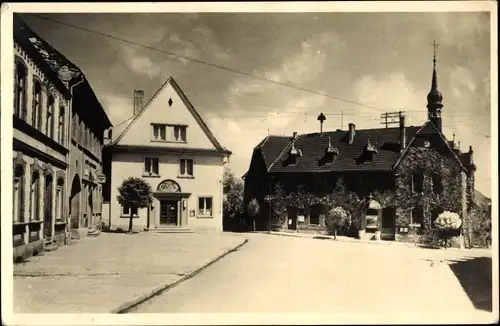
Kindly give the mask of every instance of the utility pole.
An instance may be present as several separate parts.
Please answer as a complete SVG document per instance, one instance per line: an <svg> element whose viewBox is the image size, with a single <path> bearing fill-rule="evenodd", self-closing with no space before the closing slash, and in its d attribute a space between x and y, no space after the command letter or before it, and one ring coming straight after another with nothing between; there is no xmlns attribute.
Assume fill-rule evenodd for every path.
<svg viewBox="0 0 500 326"><path fill-rule="evenodd" d="M397 112L388 112L381 114L381 119L385 120L384 121L380 123L384 125L387 129L389 125L394 124L399 124L400 120L400 118L404 115L404 111L399 111Z"/></svg>
<svg viewBox="0 0 500 326"><path fill-rule="evenodd" d="M343 110L341 110L341 124L340 128L342 131L343 125Z"/></svg>

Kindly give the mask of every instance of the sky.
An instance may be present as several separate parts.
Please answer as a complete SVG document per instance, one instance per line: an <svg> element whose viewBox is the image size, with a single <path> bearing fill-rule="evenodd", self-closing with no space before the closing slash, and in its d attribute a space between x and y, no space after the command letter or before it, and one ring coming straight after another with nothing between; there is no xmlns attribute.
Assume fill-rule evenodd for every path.
<svg viewBox="0 0 500 326"><path fill-rule="evenodd" d="M490 17L488 12L420 13L330 13L218 13L42 14L46 17L134 42L129 43L42 19L31 14L21 15L31 28L83 70L114 126L133 116L133 89L144 90L147 101L170 76L174 78L222 145L233 151L228 167L240 177L247 171L254 146L268 135L288 135L320 131L317 117L321 112L325 114L324 130L346 129L348 123L354 123L357 128L382 128L380 115L385 112L406 111L407 125L421 125L427 120L426 97L431 85L433 49L432 41L437 41L437 64L438 84L444 98L443 121L445 135L450 141L454 135L463 151L472 145L477 166L476 189L491 197L491 152L490 53ZM308 90L300 90L156 51L151 48L158 49ZM132 43L138 43L150 47L145 48Z"/></svg>

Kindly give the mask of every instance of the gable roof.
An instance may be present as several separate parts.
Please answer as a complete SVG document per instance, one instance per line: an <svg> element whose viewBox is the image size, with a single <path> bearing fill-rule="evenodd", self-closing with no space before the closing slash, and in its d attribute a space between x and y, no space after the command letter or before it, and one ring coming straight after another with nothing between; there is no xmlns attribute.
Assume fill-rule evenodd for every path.
<svg viewBox="0 0 500 326"><path fill-rule="evenodd" d="M407 153L412 144L417 140L416 135L438 135L442 142L445 147L464 171L465 169L463 157L462 159L463 154L454 150L450 146L450 142L446 138L443 133L439 131L431 121L428 121L422 125L422 126L416 133L392 168L396 168L400 163Z"/></svg>
<svg viewBox="0 0 500 326"><path fill-rule="evenodd" d="M264 137L262 141L256 146L255 146L254 150L260 150L262 156L264 160L265 165L268 170L281 153L285 147L290 143L290 137L284 136L272 135Z"/></svg>
<svg viewBox="0 0 500 326"><path fill-rule="evenodd" d="M161 87L157 91L142 109L127 123L125 123L125 127L123 131L118 136L115 141L111 142L110 146L115 145L119 142L130 129L133 125L142 115L161 92L167 85L171 85L184 104L188 109L209 139L217 150L225 152L231 154L229 150L223 147L217 140L201 117L187 98L183 91L181 89L176 82L173 77L169 77Z"/></svg>
<svg viewBox="0 0 500 326"><path fill-rule="evenodd" d="M400 156L399 139L399 127L395 128L361 129L355 131L354 143L349 144L347 140L348 131L339 131L307 134L298 135L293 143L291 137L270 137L261 145L263 153L267 153L266 158L275 157L270 164L266 161L269 172L315 172L338 171L375 170L391 170L392 166ZM337 148L340 153L333 164L321 164L329 144L329 139L332 146ZM369 141L377 147L378 153L374 155L371 162L360 163L360 159ZM296 149L301 149L303 157L298 157L295 165L285 165L292 142ZM407 139L412 139L420 127L410 126L406 128Z"/></svg>

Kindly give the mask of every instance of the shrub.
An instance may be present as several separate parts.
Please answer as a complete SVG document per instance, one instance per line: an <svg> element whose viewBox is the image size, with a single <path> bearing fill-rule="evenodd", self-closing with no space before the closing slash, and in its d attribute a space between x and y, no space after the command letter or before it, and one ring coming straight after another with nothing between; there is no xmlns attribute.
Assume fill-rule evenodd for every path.
<svg viewBox="0 0 500 326"><path fill-rule="evenodd" d="M436 229L428 229L423 232L423 233L419 238L419 243L426 247L431 248L439 248L441 240L438 233Z"/></svg>
<svg viewBox="0 0 500 326"><path fill-rule="evenodd" d="M128 232L131 234L133 226L133 208L141 208L145 207L152 202L152 191L150 186L147 182L140 178L130 177L125 180L122 183L118 188L118 193L117 200L121 206L128 205L130 208L129 229Z"/></svg>
<svg viewBox="0 0 500 326"><path fill-rule="evenodd" d="M253 198L249 203L247 208L247 212L250 217L252 217L253 229L253 231L256 231L255 217L260 213L260 207L259 203L256 198Z"/></svg>
<svg viewBox="0 0 500 326"><path fill-rule="evenodd" d="M439 238L444 242L445 249L448 247L453 236L457 235L460 228L462 224L462 222L458 214L450 211L445 211L438 216L434 223L438 233Z"/></svg>

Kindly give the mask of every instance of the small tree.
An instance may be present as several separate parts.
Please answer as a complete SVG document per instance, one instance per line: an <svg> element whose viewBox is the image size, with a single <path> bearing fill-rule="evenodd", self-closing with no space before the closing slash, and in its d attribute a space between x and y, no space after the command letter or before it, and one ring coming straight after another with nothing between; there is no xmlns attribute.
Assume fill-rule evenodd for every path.
<svg viewBox="0 0 500 326"><path fill-rule="evenodd" d="M461 226L462 222L458 214L453 212L445 211L438 216L434 223L436 228L438 229L438 235L441 240L443 240L445 249L447 248L451 239L457 232Z"/></svg>
<svg viewBox="0 0 500 326"><path fill-rule="evenodd" d="M234 218L244 213L244 206L243 199L244 185L241 179L236 178L232 171L227 168L224 172L223 181L223 190L224 194L223 207L223 216L229 220L234 220Z"/></svg>
<svg viewBox="0 0 500 326"><path fill-rule="evenodd" d="M256 198L253 198L249 203L247 209L247 211L248 215L252 217L253 225L253 231L256 231L256 225L255 218L260 212L260 207L259 203Z"/></svg>
<svg viewBox="0 0 500 326"><path fill-rule="evenodd" d="M336 239L337 233L338 228L346 224L349 218L349 216L347 212L341 207L336 207L328 211L326 218L326 224L329 234L333 234L334 235L334 239Z"/></svg>
<svg viewBox="0 0 500 326"><path fill-rule="evenodd" d="M133 222L133 208L143 208L148 206L152 201L152 191L150 186L147 182L140 178L130 177L125 180L122 183L118 188L118 193L117 199L121 206L125 206L125 205L130 207L129 233L132 232Z"/></svg>

